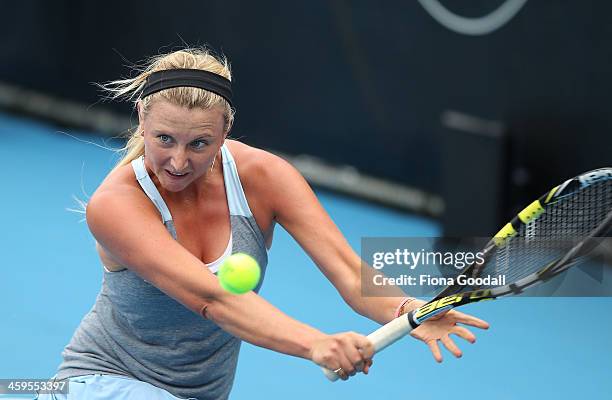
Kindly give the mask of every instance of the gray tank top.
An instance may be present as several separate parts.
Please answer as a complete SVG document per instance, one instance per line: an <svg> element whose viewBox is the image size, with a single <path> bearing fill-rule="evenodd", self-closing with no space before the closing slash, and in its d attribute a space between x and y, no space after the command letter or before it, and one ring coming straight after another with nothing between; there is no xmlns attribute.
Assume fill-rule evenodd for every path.
<svg viewBox="0 0 612 400"><path fill-rule="evenodd" d="M194 313L128 269L115 272L105 271L101 290L92 309L83 319L63 353L63 361L59 367L57 378L61 379L88 374L110 374L126 376L146 382L166 390L176 397L204 399L227 399L232 386L241 341L223 330L215 324ZM262 268L262 282L267 262L267 254L264 238L250 210L239 178L234 159L224 144L221 149L224 180L230 215L231 226L230 253L247 253L256 259ZM168 230L176 240L176 233L169 210L147 172L142 157L131 162L137 178L144 191L157 207ZM221 259L207 267L215 274ZM254 290L259 291L261 284Z"/></svg>

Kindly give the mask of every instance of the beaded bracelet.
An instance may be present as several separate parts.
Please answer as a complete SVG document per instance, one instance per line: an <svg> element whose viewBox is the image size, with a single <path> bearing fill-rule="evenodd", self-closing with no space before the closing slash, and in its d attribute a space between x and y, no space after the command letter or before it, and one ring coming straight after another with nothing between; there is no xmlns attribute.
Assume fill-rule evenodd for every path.
<svg viewBox="0 0 612 400"><path fill-rule="evenodd" d="M406 305L415 300L415 298L413 297L405 297L401 302L396 309L395 314L394 313L395 317L396 318L404 314L404 309Z"/></svg>

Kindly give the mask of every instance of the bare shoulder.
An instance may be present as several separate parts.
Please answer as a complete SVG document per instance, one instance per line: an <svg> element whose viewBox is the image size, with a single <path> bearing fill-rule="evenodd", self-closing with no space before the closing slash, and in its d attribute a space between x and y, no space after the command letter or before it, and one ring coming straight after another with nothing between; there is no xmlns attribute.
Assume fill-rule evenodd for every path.
<svg viewBox="0 0 612 400"><path fill-rule="evenodd" d="M147 230L152 226L159 225L159 215L153 204L148 199L136 182L131 166L127 165L109 174L89 200L86 209L86 220L89 228L96 240L98 249L105 264L115 264L119 262L117 255L126 250L117 245L117 238L124 235L131 236ZM100 253L100 244L103 249Z"/></svg>
<svg viewBox="0 0 612 400"><path fill-rule="evenodd" d="M261 185L268 187L279 179L283 179L283 175L297 173L294 167L286 160L265 150L250 146L235 140L227 140L226 142L235 160L242 184L246 186Z"/></svg>
<svg viewBox="0 0 612 400"><path fill-rule="evenodd" d="M94 193L90 199L87 206L88 224L97 222L89 217L98 214L103 214L108 217L117 214L116 208L130 209L137 208L146 213L150 211L152 215L159 219L154 206L148 199L140 187L136 180L132 167L128 164L110 173ZM103 221L108 221L108 218L104 218Z"/></svg>
<svg viewBox="0 0 612 400"><path fill-rule="evenodd" d="M297 208L316 203L316 199L309 185L296 168L287 161L280 157L262 149L258 149L236 141L229 141L228 146L235 159L242 184L247 194L256 205L267 211L276 218L283 212L293 212Z"/></svg>

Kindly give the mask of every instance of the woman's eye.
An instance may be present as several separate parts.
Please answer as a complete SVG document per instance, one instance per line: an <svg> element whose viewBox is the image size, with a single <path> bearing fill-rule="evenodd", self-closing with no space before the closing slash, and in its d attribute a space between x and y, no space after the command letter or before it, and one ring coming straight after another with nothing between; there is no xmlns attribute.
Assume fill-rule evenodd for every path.
<svg viewBox="0 0 612 400"><path fill-rule="evenodd" d="M192 147L196 149L201 149L205 147L208 143L202 140L199 140L192 142Z"/></svg>
<svg viewBox="0 0 612 400"><path fill-rule="evenodd" d="M169 143L170 141L170 137L167 135L162 135L164 134L160 135L159 134L158 139L159 139L161 143Z"/></svg>

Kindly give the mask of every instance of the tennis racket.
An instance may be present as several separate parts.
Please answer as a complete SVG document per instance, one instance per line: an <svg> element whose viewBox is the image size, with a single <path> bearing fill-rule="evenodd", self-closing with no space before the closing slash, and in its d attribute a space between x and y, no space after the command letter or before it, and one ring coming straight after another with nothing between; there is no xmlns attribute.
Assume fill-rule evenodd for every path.
<svg viewBox="0 0 612 400"><path fill-rule="evenodd" d="M379 352L398 340L429 319L450 309L472 303L521 293L527 288L548 280L575 265L588 255L612 229L612 168L603 168L588 172L568 180L554 188L526 207L510 222L505 225L484 247L482 262L469 264L458 274L470 278L505 275L507 284L500 286L478 286L473 283L476 279L455 279L454 284L446 287L432 300L419 308L397 318L367 336L374 346L375 352ZM336 373L326 368L322 368L328 379L335 382L339 377ZM465 282L472 282L470 287Z"/></svg>

